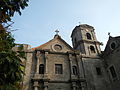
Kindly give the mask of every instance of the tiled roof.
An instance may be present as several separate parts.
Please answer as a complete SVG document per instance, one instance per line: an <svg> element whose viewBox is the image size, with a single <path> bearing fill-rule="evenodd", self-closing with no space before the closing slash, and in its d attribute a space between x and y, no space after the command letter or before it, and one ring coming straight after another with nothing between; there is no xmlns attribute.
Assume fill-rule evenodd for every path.
<svg viewBox="0 0 120 90"><path fill-rule="evenodd" d="M53 39L37 47L32 48L32 50L39 49L49 44Z"/></svg>

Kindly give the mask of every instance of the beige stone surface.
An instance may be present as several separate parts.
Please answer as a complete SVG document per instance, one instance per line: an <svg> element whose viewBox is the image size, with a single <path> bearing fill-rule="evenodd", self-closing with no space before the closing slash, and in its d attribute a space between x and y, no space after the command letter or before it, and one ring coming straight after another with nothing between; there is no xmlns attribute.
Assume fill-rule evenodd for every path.
<svg viewBox="0 0 120 90"><path fill-rule="evenodd" d="M91 26L86 24L81 24L83 25L76 26L72 33L71 37L72 37L73 48L64 41L59 35L55 35L53 39L40 46L30 49L25 49L27 57L27 59L25 62L25 71L24 80L23 85L24 83L25 90L119 90L120 86L120 79L119 81L120 75L120 58L120 47L114 50L110 50L109 47L110 42L111 42L117 39L116 38L109 41L109 42L106 46L105 52L101 55L101 50L100 47L101 43L97 40L94 27ZM113 80L110 73L109 68L112 64L115 68L117 74L117 78ZM55 64L62 64L62 74L55 74ZM44 74L39 74L39 66L40 64L44 64ZM77 73L75 76L73 73L73 66L77 67ZM96 69L97 67L100 68L101 75L98 75ZM88 33L91 35L91 39L87 39L86 33ZM94 54L92 51L89 46L93 46L95 51ZM119 43L118 46L120 45L120 39L117 38L118 41L115 42Z"/></svg>

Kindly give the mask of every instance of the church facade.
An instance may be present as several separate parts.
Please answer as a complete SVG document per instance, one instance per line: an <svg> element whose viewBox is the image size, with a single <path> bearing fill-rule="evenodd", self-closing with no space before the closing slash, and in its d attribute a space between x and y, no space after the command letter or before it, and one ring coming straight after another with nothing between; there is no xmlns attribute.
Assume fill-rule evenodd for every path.
<svg viewBox="0 0 120 90"><path fill-rule="evenodd" d="M73 47L72 47L68 44L57 34L54 37L54 38L44 44L37 47L31 49L29 45L22 45L24 46L24 50L26 53L27 60L23 60L24 66L25 64L25 71L24 69L25 74L23 77L23 89L21 90L119 90L120 88L120 83L119 79L120 75L120 58L119 60L120 54L120 37L112 37L110 36L107 44L105 49L102 53L100 47L101 43L96 39L95 31L94 27L91 26L86 24L82 24L80 25L75 27L73 30L71 35Z"/></svg>

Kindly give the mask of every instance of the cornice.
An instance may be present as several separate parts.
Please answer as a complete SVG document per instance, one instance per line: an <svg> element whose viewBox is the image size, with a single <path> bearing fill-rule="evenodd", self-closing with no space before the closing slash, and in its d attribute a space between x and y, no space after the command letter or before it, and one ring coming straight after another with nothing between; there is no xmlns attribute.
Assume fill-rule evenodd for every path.
<svg viewBox="0 0 120 90"><path fill-rule="evenodd" d="M88 43L95 44L102 45L102 43L98 41L94 40L90 40L82 39L84 40L79 40L75 46L73 47L75 48L79 46L77 45L80 45L82 43Z"/></svg>

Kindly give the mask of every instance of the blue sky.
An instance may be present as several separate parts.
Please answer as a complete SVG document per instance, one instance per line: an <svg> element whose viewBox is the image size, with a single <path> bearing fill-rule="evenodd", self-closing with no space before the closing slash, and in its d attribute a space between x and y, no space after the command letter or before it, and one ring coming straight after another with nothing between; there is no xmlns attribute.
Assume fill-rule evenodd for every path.
<svg viewBox="0 0 120 90"><path fill-rule="evenodd" d="M57 29L60 31L59 34L68 44L72 45L71 42L71 38L70 36L72 31L75 26L79 25L79 22L81 22L81 24L87 24L92 25L95 29L96 34L99 41L104 43L104 46L102 46L102 50L103 50L108 39L108 32L111 32L111 35L114 36L119 36L120 34L120 0L29 0L29 5L26 9L22 11L22 15L20 16L17 14L16 13L12 20L15 22L12 28L15 29L19 29L13 33L16 40L16 43L23 43L31 45L33 47L39 46L40 45L48 41L54 37L55 33L54 31Z"/></svg>

